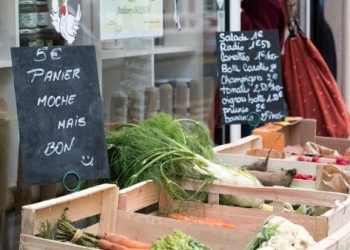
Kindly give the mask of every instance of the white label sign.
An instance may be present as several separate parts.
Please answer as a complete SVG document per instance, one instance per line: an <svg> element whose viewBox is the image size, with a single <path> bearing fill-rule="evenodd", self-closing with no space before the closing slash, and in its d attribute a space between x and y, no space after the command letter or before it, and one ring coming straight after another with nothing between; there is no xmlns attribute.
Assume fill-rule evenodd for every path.
<svg viewBox="0 0 350 250"><path fill-rule="evenodd" d="M126 38L145 37L159 37L163 35L163 0L102 0L100 3L100 12L101 22L100 26L101 34L101 40L109 40Z"/></svg>

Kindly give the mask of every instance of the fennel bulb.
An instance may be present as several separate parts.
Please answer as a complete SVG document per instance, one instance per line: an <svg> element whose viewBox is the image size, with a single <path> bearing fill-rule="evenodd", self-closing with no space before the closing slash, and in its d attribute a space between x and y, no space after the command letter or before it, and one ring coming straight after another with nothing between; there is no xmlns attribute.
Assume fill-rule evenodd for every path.
<svg viewBox="0 0 350 250"><path fill-rule="evenodd" d="M224 183L246 186L261 186L260 182L253 176L246 171L238 170L232 170L226 167L211 162L212 156L212 146L207 129L199 123L194 121L186 120L185 124L179 120L175 120L170 116L166 114L158 114L138 124L127 124L123 126L115 131L107 132L106 137L108 148L108 154L112 177L117 183L120 188L123 188L144 180L151 179L175 198L182 200L201 200L205 199L205 186L215 180ZM251 198L229 196L225 195L228 201L235 205L250 207L256 207L262 204L262 200ZM203 182L202 187L193 194L190 194L183 189L179 183L180 178L189 179L195 179Z"/></svg>

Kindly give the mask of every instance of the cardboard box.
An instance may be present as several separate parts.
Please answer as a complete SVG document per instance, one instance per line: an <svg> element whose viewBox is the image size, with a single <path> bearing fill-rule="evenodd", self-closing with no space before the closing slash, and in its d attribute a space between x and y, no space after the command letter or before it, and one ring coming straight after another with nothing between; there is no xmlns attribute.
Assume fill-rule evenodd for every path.
<svg viewBox="0 0 350 250"><path fill-rule="evenodd" d="M341 138L337 138L327 137L317 136L316 139L316 143L320 145L325 146L338 151L338 153L343 155L345 151L346 150L350 148L350 139Z"/></svg>
<svg viewBox="0 0 350 250"><path fill-rule="evenodd" d="M305 143L309 141L314 142L316 141L316 120L312 119L299 119L292 122L278 123L269 123L261 127L257 128L253 130L252 134L261 136L263 139L263 148L274 149L283 152L284 148L288 145L300 145L304 146Z"/></svg>

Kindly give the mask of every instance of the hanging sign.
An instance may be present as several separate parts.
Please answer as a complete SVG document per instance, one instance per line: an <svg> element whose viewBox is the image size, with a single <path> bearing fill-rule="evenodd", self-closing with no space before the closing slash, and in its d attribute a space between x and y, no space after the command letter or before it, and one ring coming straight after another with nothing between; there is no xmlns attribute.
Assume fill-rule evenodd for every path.
<svg viewBox="0 0 350 250"><path fill-rule="evenodd" d="M104 134L95 50L93 46L69 46L65 47L37 48L32 47L22 48L15 48L11 49L13 66L21 151L24 170L24 181L29 184L41 184L61 181L65 174L72 171L78 174L81 180L105 178L109 177L109 171Z"/></svg>
<svg viewBox="0 0 350 250"><path fill-rule="evenodd" d="M100 2L100 24L101 40L109 40L126 38L147 37L158 37L163 36L163 0L134 0L132 1L128 0L104 0Z"/></svg>
<svg viewBox="0 0 350 250"><path fill-rule="evenodd" d="M220 95L222 118L222 124L237 124L242 123L257 124L261 122L265 122L282 120L286 116L287 111L283 88L281 71L279 42L277 31L268 30L262 31L226 32L217 33L218 68L220 83Z"/></svg>

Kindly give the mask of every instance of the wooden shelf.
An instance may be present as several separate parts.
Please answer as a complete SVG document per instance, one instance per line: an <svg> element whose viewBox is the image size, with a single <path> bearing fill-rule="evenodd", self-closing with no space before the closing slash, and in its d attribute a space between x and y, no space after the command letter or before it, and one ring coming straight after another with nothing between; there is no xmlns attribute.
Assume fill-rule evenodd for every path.
<svg viewBox="0 0 350 250"><path fill-rule="evenodd" d="M155 55L173 54L186 53L192 53L196 52L196 49L192 47L174 46L175 47L160 46L156 46L155 53Z"/></svg>
<svg viewBox="0 0 350 250"><path fill-rule="evenodd" d="M115 59L127 57L133 57L138 56L151 55L153 51L149 50L134 50L116 49L105 49L101 51L101 56L102 60L113 59Z"/></svg>
<svg viewBox="0 0 350 250"><path fill-rule="evenodd" d="M155 54L156 55L178 54L185 53L195 53L196 49L192 47L188 47L176 46L172 47L164 46L156 46L154 51L150 49L151 50L125 50L121 48L122 49L105 49L101 50L101 54L102 60L115 59L127 57L131 57L149 55Z"/></svg>

